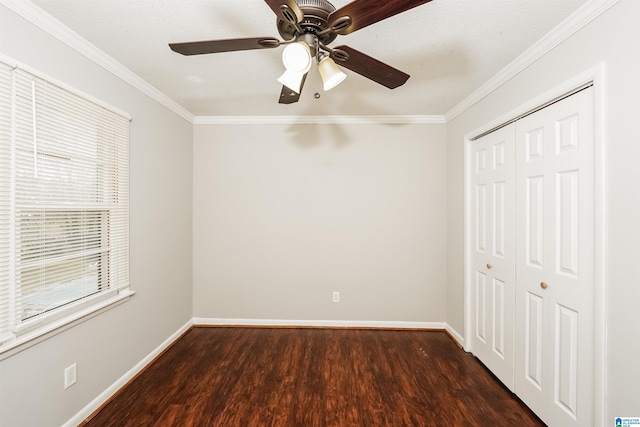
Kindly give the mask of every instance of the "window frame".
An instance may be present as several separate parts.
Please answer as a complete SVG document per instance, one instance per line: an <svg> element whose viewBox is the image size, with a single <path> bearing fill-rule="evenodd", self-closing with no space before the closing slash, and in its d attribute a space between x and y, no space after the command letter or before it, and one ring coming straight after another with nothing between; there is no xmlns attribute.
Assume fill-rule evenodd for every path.
<svg viewBox="0 0 640 427"><path fill-rule="evenodd" d="M0 90L10 87L11 98L10 105L0 103L0 113L11 117L0 117L0 144L9 144L9 149L0 147L0 167L10 166L10 173L0 173L0 199L9 191L12 201L0 200L0 237L0 268L8 270L0 273L0 360L129 300L135 293L129 287L129 173L130 115L25 65L0 54L1 75ZM29 76L60 91L71 99L87 105L88 114L99 114L100 126L95 125L95 172L87 172L89 187L95 185L96 204L72 202L67 203L63 196L57 207L43 207L37 204L17 206L16 193L21 178L16 176L17 112L18 73ZM68 227L61 232L62 251L67 254L58 258L45 256L47 249L44 243L40 249L43 258L32 262L33 268L45 269L47 265L59 265L60 275L71 279L58 280L53 288L58 292L66 292L65 283L89 277L91 271L87 264L90 259L98 259L96 278L96 292L92 291L93 282L83 288L83 294L77 298L71 293L65 296L71 300L48 309L44 309L32 316L23 317L21 304L27 302L22 297L20 272L21 256L18 212L46 215L47 208L56 222L51 227ZM100 150L113 150L106 157L116 171L102 181ZM33 114L34 168L37 174L37 162L40 152L37 147L36 126L36 92L33 88ZM85 117L75 116L74 111L62 111L59 116L68 115L82 132L90 128L92 122L82 122ZM104 139L99 133L111 128L102 121L113 117L114 140L103 147ZM53 175L64 186L73 187L74 179L60 179L60 175ZM85 149L86 145L75 145L76 139L70 149ZM77 232L82 244L71 237ZM66 289L81 288L77 283ZM88 244L84 241L85 235L92 239ZM93 197L90 189L83 196ZM117 241L118 248L112 248L112 241ZM92 173L96 174L95 183L91 181ZM111 200L101 201L103 191L106 198ZM42 228L46 229L48 223L44 220ZM11 81L7 83L7 68ZM81 219L75 224L74 215ZM41 231L42 236L51 231ZM67 159L71 165L73 159Z"/></svg>

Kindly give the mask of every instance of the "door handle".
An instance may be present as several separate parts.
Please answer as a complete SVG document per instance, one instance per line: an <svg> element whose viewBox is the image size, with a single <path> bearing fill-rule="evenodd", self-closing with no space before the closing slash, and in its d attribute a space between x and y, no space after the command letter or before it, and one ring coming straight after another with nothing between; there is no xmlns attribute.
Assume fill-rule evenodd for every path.
<svg viewBox="0 0 640 427"><path fill-rule="evenodd" d="M546 282L542 282L541 281L540 286L542 289L546 289L548 288L548 284Z"/></svg>
<svg viewBox="0 0 640 427"><path fill-rule="evenodd" d="M486 264L487 269L491 269L492 267L493 266L489 263Z"/></svg>

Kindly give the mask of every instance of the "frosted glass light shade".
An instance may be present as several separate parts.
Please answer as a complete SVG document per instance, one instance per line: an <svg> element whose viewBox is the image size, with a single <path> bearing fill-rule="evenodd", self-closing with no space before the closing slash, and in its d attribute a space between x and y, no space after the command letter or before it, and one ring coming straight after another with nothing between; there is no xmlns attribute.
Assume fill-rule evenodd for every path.
<svg viewBox="0 0 640 427"><path fill-rule="evenodd" d="M277 79L280 83L299 94L305 74L310 70L312 59L309 47L305 42L297 42L288 45L284 50L282 58L286 71Z"/></svg>
<svg viewBox="0 0 640 427"><path fill-rule="evenodd" d="M286 70L277 80L282 84L296 93L300 93L301 88L305 73L302 73L295 71Z"/></svg>
<svg viewBox="0 0 640 427"><path fill-rule="evenodd" d="M322 59L318 65L318 68L323 81L323 85L325 92L335 87L343 81L347 77L346 74L341 71L336 64L330 57L327 56Z"/></svg>
<svg viewBox="0 0 640 427"><path fill-rule="evenodd" d="M287 45L283 52L283 63L288 71L295 71L299 73L304 73L308 72L311 66L312 59L309 46L303 42L298 42Z"/></svg>

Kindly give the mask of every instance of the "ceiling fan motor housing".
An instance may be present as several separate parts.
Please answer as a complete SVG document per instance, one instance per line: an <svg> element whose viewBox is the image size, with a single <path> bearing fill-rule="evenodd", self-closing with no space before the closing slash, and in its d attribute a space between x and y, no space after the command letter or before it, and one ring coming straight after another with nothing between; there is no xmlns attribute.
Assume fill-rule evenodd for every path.
<svg viewBox="0 0 640 427"><path fill-rule="evenodd" d="M298 24L304 33L317 35L316 34L328 28L328 16L337 9L329 2L325 0L297 0L297 4L304 15L304 19ZM293 24L284 20L278 19L277 24L278 31L284 40L290 40L301 35ZM319 42L324 45L327 45L334 41L337 36L335 32L331 31L318 37Z"/></svg>

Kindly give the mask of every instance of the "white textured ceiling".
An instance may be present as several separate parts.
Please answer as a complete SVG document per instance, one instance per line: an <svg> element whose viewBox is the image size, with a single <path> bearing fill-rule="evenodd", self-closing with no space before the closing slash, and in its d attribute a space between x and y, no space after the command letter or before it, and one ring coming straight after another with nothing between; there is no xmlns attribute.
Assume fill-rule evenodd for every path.
<svg viewBox="0 0 640 427"><path fill-rule="evenodd" d="M267 36L279 37L274 13L263 0L32 0L41 8L197 116L388 115L444 115L583 5L587 0L436 0L337 39L331 46L348 45L411 75L405 86L390 90L348 70L346 82L329 92L322 92L320 75L312 69L298 103L289 105L277 104L281 86L276 80L282 72L281 48L225 53L186 57L172 52L166 45L171 42ZM333 0L336 9L346 4L349 0ZM315 91L322 95L318 100L313 97Z"/></svg>

